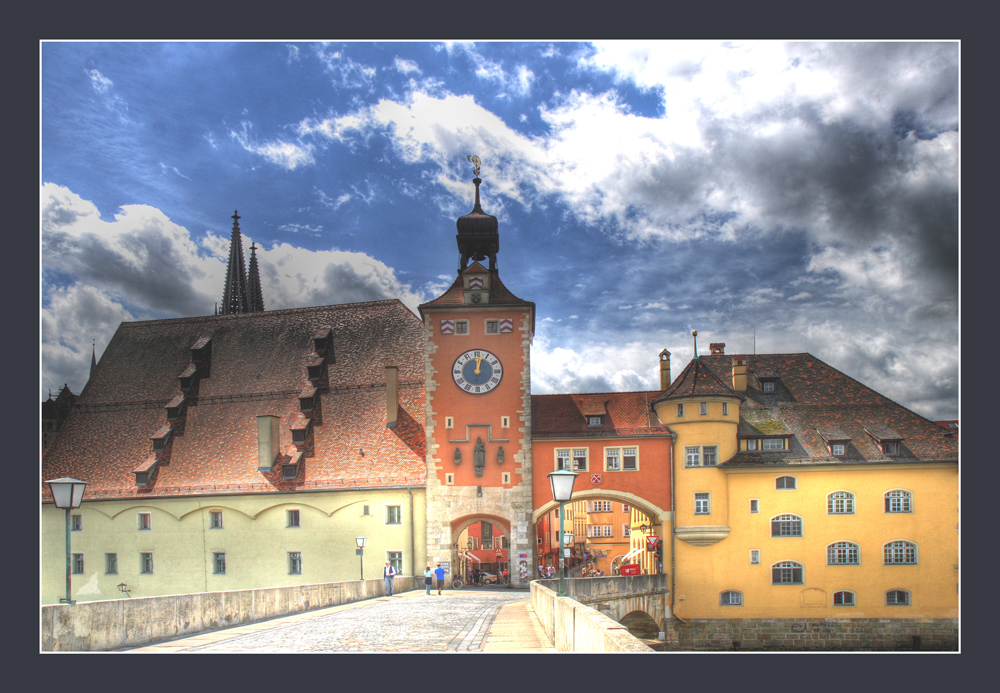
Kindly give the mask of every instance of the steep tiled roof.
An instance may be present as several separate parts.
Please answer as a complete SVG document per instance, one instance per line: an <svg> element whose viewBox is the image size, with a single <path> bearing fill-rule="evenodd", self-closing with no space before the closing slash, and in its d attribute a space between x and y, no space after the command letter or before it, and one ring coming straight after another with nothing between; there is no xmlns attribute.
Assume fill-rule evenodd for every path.
<svg viewBox="0 0 1000 693"><path fill-rule="evenodd" d="M641 392L538 395L532 395L532 438L670 435L670 429L659 422L649 405L657 392ZM602 427L590 427L586 417L587 413L606 409Z"/></svg>
<svg viewBox="0 0 1000 693"><path fill-rule="evenodd" d="M742 397L716 375L711 368L704 363L702 358L693 359L677 377L670 386L657 397L655 401L661 401L684 397L713 395L711 396L728 396L742 399Z"/></svg>
<svg viewBox="0 0 1000 693"><path fill-rule="evenodd" d="M807 353L793 354L764 354L747 356L748 385L741 408L740 436L790 435L790 449L784 452L766 451L741 452L722 464L729 466L896 463L954 461L958 459L958 443L948 436L942 436L938 426ZM725 382L732 380L732 355L709 355L698 358ZM901 440L898 455L885 456L869 431L891 440L893 434ZM760 372L776 373L781 382L774 392L765 393L760 390L759 377ZM827 442L836 439L849 439L844 456L832 456Z"/></svg>
<svg viewBox="0 0 1000 693"><path fill-rule="evenodd" d="M517 297L507 289L501 281L497 272L493 271L490 276L489 305L534 305L533 302L523 300ZM460 273L453 283L440 297L421 305L421 307L462 305L465 303L464 294L463 278Z"/></svg>
<svg viewBox="0 0 1000 693"><path fill-rule="evenodd" d="M422 332L420 320L398 301L375 302L219 316L123 323L105 351L100 367L77 400L77 407L44 458L42 480L70 476L88 481L87 499L409 485L425 484L425 452ZM257 415L280 416L280 451L293 450L291 426L300 412L299 396L310 389L306 368L313 354L313 336L323 327L333 328L318 407L312 429L313 456L305 456L295 480L282 480L280 467L266 474L257 470ZM191 363L191 346L202 338L211 336L211 354L207 375L200 368L181 417L148 486L137 487L134 473L152 453L151 439L166 423L165 406L179 394L179 375ZM393 429L386 428L385 365L399 366L400 419Z"/></svg>

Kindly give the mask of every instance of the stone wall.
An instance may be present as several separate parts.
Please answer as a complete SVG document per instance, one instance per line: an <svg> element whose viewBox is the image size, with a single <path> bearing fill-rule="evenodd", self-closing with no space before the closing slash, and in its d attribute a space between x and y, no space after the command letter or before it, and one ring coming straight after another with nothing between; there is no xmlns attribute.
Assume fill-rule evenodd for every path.
<svg viewBox="0 0 1000 693"><path fill-rule="evenodd" d="M374 579L282 587L134 598L41 606L41 638L43 651L104 651L143 645L189 635L372 598L384 595L383 579ZM414 590L414 577L401 575L394 580L394 593Z"/></svg>
<svg viewBox="0 0 1000 693"><path fill-rule="evenodd" d="M878 650L893 651L920 650L958 651L958 619L825 619L691 619L685 622L673 619L668 623L667 634L668 649L719 650L770 650L775 651L832 650L857 651Z"/></svg>
<svg viewBox="0 0 1000 693"><path fill-rule="evenodd" d="M598 653L611 652L653 652L650 648L629 633L626 627L599 612L568 597L558 597L555 591L545 586L539 581L530 582L532 606L539 623L557 651Z"/></svg>

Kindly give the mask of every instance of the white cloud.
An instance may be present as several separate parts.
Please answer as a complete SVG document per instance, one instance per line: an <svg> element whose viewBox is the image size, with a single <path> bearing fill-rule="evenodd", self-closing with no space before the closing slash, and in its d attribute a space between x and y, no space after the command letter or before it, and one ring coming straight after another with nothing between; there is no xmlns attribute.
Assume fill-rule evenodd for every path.
<svg viewBox="0 0 1000 693"><path fill-rule="evenodd" d="M295 143L278 139L260 143L252 135L253 125L247 121L242 121L240 130L230 130L230 137L239 143L244 149L288 170L294 170L300 166L313 165L315 161L313 154L314 146L310 144Z"/></svg>
<svg viewBox="0 0 1000 693"><path fill-rule="evenodd" d="M396 70L403 74L409 74L413 73L422 74L416 62L411 60L400 58L397 56L394 61L394 66Z"/></svg>

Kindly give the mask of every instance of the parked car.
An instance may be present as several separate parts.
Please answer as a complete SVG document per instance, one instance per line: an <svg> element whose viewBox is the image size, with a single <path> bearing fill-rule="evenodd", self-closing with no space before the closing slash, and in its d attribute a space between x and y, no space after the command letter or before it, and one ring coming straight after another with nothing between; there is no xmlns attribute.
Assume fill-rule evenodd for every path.
<svg viewBox="0 0 1000 693"><path fill-rule="evenodd" d="M480 572L480 580L481 584L496 584L498 580L497 575L491 573L485 572Z"/></svg>

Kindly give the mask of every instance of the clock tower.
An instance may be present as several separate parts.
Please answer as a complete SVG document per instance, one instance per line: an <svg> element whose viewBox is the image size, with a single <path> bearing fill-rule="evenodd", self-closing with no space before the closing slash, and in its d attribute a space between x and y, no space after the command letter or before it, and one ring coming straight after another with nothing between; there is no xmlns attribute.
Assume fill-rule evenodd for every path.
<svg viewBox="0 0 1000 693"><path fill-rule="evenodd" d="M425 372L427 459L427 558L430 563L449 561L451 574L457 573L468 548L457 544L460 534L471 525L484 520L499 528L508 541L507 567L514 585L525 586L518 569L522 560L529 576L535 561L534 533L532 528L530 346L534 329L535 305L512 294L500 280L496 258L499 247L498 220L481 209L478 158L468 157L475 165L475 205L471 212L457 220L457 241L460 258L456 280L440 297L419 306L425 334Z"/></svg>

